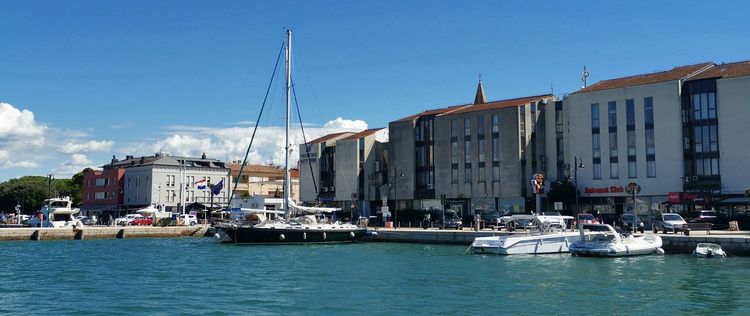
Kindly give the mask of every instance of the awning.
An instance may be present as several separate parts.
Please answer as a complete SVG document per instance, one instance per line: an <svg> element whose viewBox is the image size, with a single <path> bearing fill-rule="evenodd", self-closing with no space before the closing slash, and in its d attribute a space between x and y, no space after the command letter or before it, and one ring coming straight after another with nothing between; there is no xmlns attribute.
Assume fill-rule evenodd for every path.
<svg viewBox="0 0 750 316"><path fill-rule="evenodd" d="M725 205L746 204L750 204L750 197L733 197L725 199L723 199L716 204Z"/></svg>

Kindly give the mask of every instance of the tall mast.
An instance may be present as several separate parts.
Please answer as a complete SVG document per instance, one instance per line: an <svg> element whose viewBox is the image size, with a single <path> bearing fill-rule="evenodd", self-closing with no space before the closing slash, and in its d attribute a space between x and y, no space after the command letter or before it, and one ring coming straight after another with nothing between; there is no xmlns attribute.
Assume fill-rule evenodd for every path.
<svg viewBox="0 0 750 316"><path fill-rule="evenodd" d="M287 29L287 36L286 59L286 118L285 147L284 151L285 157L285 165L284 188L283 187L284 195L284 199L283 204L285 213L285 217L289 218L289 205L288 201L289 197L290 182L289 161L289 129L291 113L291 68L292 56L291 52L292 44L291 46L292 37L291 30Z"/></svg>

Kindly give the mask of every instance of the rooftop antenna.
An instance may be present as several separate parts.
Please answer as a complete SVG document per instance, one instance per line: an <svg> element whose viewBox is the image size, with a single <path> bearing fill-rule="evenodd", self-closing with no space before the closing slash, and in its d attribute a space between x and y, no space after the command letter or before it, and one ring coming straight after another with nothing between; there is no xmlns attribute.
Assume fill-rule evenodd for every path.
<svg viewBox="0 0 750 316"><path fill-rule="evenodd" d="M589 77L589 73L585 65L584 66L582 75L581 80L583 84L582 88L586 88L587 86L587 78Z"/></svg>
<svg viewBox="0 0 750 316"><path fill-rule="evenodd" d="M552 83L550 83L550 95L553 95L554 97L554 84Z"/></svg>

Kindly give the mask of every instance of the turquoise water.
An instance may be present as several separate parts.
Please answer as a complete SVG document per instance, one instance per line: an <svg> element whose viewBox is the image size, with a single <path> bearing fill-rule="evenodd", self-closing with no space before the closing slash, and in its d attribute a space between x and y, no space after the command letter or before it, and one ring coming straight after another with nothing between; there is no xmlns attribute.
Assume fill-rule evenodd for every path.
<svg viewBox="0 0 750 316"><path fill-rule="evenodd" d="M609 315L642 314L750 314L750 258L699 259L684 255L648 256L612 259L572 257L568 255L518 256L507 257L464 255L464 246L375 243L301 246L233 246L216 244L207 238L144 239L19 242L0 242L0 314L98 314L102 315L167 314L221 315L226 314L319 314L323 315L340 314L451 314L474 315L507 314L586 314Z"/></svg>

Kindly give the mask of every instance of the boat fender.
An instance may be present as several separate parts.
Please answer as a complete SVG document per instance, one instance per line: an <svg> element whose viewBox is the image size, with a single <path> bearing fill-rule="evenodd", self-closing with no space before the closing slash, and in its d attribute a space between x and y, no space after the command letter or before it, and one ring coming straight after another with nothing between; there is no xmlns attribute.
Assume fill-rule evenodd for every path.
<svg viewBox="0 0 750 316"><path fill-rule="evenodd" d="M283 241L284 239L285 241L285 237L284 234L280 234L279 236L279 240Z"/></svg>
<svg viewBox="0 0 750 316"><path fill-rule="evenodd" d="M351 238L354 238L355 237L355 233L354 232L350 232L349 234Z"/></svg>
<svg viewBox="0 0 750 316"><path fill-rule="evenodd" d="M323 239L324 241L326 238L326 234L324 231L322 235Z"/></svg>
<svg viewBox="0 0 750 316"><path fill-rule="evenodd" d="M219 239L221 239L221 235L219 233L215 233L214 236L214 238Z"/></svg>
<svg viewBox="0 0 750 316"><path fill-rule="evenodd" d="M303 240L306 240L306 233L303 233Z"/></svg>
<svg viewBox="0 0 750 316"><path fill-rule="evenodd" d="M665 253L665 251L661 248L657 248L656 251L656 253L660 255L664 255Z"/></svg>

